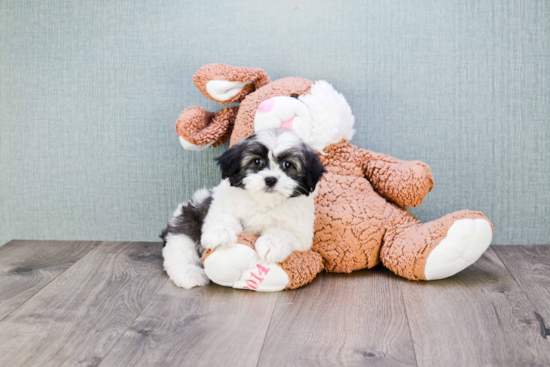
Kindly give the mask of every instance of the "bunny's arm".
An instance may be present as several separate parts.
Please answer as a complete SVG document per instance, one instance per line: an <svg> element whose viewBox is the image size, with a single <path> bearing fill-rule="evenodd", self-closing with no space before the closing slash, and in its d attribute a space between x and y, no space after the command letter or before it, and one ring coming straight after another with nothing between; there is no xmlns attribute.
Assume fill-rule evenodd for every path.
<svg viewBox="0 0 550 367"><path fill-rule="evenodd" d="M427 194L433 187L433 177L429 166L419 161L406 161L397 159L390 156L361 149L357 149L356 158L357 158L365 176L377 192L386 199L402 207L416 207L420 205Z"/></svg>

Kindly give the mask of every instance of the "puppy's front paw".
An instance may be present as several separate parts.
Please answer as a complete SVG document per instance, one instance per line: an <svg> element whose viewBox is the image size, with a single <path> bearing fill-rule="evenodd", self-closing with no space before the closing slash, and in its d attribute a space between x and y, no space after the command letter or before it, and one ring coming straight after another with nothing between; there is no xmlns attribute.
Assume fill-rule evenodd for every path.
<svg viewBox="0 0 550 367"><path fill-rule="evenodd" d="M255 244L255 248L259 256L264 260L269 263L276 263L284 261L292 252L292 250L288 244L282 241L274 236L266 235L259 237Z"/></svg>
<svg viewBox="0 0 550 367"><path fill-rule="evenodd" d="M209 249L214 249L219 246L229 246L237 243L237 233L233 229L223 226L225 227L216 227L207 229L201 236L201 244L204 248Z"/></svg>
<svg viewBox="0 0 550 367"><path fill-rule="evenodd" d="M186 265L182 266L174 266L167 269L167 273L176 286L183 288L188 289L199 286L203 286L209 283L210 281L207 276L204 269L196 265Z"/></svg>

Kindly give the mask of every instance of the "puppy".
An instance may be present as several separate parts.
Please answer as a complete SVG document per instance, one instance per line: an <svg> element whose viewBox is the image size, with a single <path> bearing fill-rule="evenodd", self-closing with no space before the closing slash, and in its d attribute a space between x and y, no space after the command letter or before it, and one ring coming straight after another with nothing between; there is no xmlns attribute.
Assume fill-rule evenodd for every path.
<svg viewBox="0 0 550 367"><path fill-rule="evenodd" d="M281 262L294 251L305 251L311 248L313 239L315 214L314 199L317 184L325 170L319 159L318 154L291 131L283 129L268 129L256 133L241 141L216 159L222 173L222 183L210 190L203 189L196 192L190 201L179 205L161 236L166 244L163 250L164 269L175 284L186 289L207 284L209 281L202 266L200 257L206 249L214 249L220 246L230 246L237 243L237 235L244 232L259 236L255 246L258 255L268 263Z"/></svg>

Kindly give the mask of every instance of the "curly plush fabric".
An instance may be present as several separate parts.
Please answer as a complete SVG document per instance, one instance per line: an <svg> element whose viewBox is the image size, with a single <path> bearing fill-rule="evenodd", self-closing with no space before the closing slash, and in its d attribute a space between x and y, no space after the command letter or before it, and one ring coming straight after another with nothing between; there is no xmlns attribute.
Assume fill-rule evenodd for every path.
<svg viewBox="0 0 550 367"><path fill-rule="evenodd" d="M238 67L229 66L224 64L210 64L202 67L193 75L193 80L195 85L201 92L206 97L220 104L238 103L243 100L245 96L258 89L270 83L270 79L267 75L264 70L258 68ZM245 82L250 84L245 85L241 91L231 98L225 101L221 101L216 99L209 94L206 87L206 83L213 80L219 80Z"/></svg>
<svg viewBox="0 0 550 367"><path fill-rule="evenodd" d="M177 134L189 142L196 145L205 145L214 142L213 147L224 144L230 137L239 108L232 106L225 107L216 114L204 110L200 107L194 106L188 108L181 113L176 123L175 127Z"/></svg>
<svg viewBox="0 0 550 367"><path fill-rule="evenodd" d="M310 94L310 89L313 82L302 78L287 77L273 82L246 97L240 105L237 120L244 122L235 126L235 128L231 136L230 142L230 146L232 146L242 139L254 133L254 119L257 109L261 102L274 96L297 96L305 94Z"/></svg>
<svg viewBox="0 0 550 367"><path fill-rule="evenodd" d="M287 274L289 279L289 283L285 289L295 289L313 281L317 274L323 270L323 258L317 253L309 250L302 252L295 252L288 256L283 262L279 264Z"/></svg>
<svg viewBox="0 0 550 367"><path fill-rule="evenodd" d="M378 192L387 199L405 208L419 206L422 202L423 198L432 190L434 185L433 178L430 168L425 164L419 161L403 161L383 154L370 152L365 150L358 150L364 174L374 188Z"/></svg>
<svg viewBox="0 0 550 367"><path fill-rule="evenodd" d="M241 244L243 244L254 249L255 249L255 244L258 237L252 234L244 233L240 233L237 237L237 242Z"/></svg>
<svg viewBox="0 0 550 367"><path fill-rule="evenodd" d="M402 212L401 220L406 222L417 221L409 212L384 200L385 191L377 192L369 181L365 166L380 166L378 162L385 163L383 174L375 175L378 179L378 187L384 188L386 177L401 182L401 194L398 198L407 197L406 192L416 193L416 191L427 192L432 184L430 169L424 171L424 179L419 175L410 174L409 166L414 166L415 162L404 162L357 148L345 141L331 145L324 150L325 155L319 155L327 171L320 183L318 195L316 199L316 217L313 249L321 254L325 260L326 271L348 273L355 270L372 267L378 264L381 244L388 225L387 220L394 211ZM415 186L419 182L424 182L424 187L420 190ZM388 201L393 197L387 197Z"/></svg>

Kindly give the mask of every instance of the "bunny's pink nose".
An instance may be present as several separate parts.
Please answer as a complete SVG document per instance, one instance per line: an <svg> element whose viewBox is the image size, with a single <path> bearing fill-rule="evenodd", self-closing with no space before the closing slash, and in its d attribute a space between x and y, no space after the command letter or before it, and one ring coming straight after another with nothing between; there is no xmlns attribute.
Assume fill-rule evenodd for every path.
<svg viewBox="0 0 550 367"><path fill-rule="evenodd" d="M269 99L262 102L261 103L258 108L258 112L261 113L266 113L270 111L273 107L275 103L276 102L271 99Z"/></svg>

